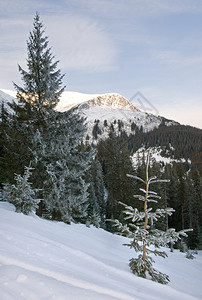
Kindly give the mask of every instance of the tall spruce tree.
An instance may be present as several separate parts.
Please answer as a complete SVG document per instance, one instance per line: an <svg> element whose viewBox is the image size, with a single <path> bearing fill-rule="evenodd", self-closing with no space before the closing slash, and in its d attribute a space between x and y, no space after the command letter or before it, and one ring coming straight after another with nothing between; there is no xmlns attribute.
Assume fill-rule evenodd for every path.
<svg viewBox="0 0 202 300"><path fill-rule="evenodd" d="M20 66L19 68L24 86L22 87L14 83L14 86L17 91L17 95L18 101L9 104L12 112L7 119L7 126L4 131L4 135L5 139L3 155L0 160L0 165L5 168L5 170L3 178L4 182L10 182L14 180L14 174L16 173L23 174L25 164L29 166L29 162L33 160L33 155L32 151L35 146L33 143L33 135L36 133L37 129L41 132L47 132L47 123L49 123L49 116L53 113L53 109L58 102L64 87L61 88L63 75L61 75L61 71L57 69L58 61L54 62L54 56L52 56L50 47L48 49L48 38L44 34L43 24L40 22L40 18L37 12L34 19L33 29L27 42L27 71ZM36 167L33 173L37 172Z"/></svg>
<svg viewBox="0 0 202 300"><path fill-rule="evenodd" d="M65 75L61 75L60 69L57 70L57 66L59 61L53 61L54 57L51 53L51 48L48 47L48 37L44 36L44 32L43 25L41 21L38 13L36 13L34 20L33 27L34 27L27 42L27 67L28 71L24 70L19 64L19 72L21 73L22 79L24 83L24 87L20 87L20 86L14 83L14 86L18 92L18 99L23 101L29 102L33 106L41 113L47 113L48 110L53 110L58 102L59 102L59 98L64 90L64 87L62 87L62 80Z"/></svg>
<svg viewBox="0 0 202 300"><path fill-rule="evenodd" d="M88 199L87 186L84 180L85 171L88 167L89 151L79 149L85 130L84 119L79 117L73 110L65 113L55 112L55 108L64 89L62 82L63 76L57 68L58 61L54 62L54 58L48 45L48 39L44 34L44 30L38 12L34 19L33 29L27 42L27 70L22 69L19 65L19 70L21 74L23 83L23 88L14 83L17 93L18 103L12 102L11 107L14 113L11 117L11 126L14 137L20 134L20 138L17 140L16 149L20 158L22 154L21 148L26 153L25 157L31 161L34 168L33 173L31 178L33 185L41 190L43 203L41 201L38 211L39 215L48 216L53 219L62 220L69 222L73 220L76 221L82 221L87 215L87 201ZM21 169L25 169L21 162L19 161Z"/></svg>
<svg viewBox="0 0 202 300"><path fill-rule="evenodd" d="M51 50L48 46L48 40L47 36L44 36L44 29L38 13L36 13L33 25L33 30L30 34L27 44L27 70L25 70L19 65L19 71L21 75L23 83L23 87L21 87L14 82L14 86L17 91L17 96L18 102L14 102L10 104L12 111L10 128L12 128L12 133L8 132L7 136L8 142L7 153L14 154L13 157L17 156L15 165L12 171L14 177L14 172L22 173L24 166L29 164L30 161L35 162L32 178L34 186L42 189L45 176L46 178L44 166L40 165L40 159L36 159L35 155L41 155L36 148L37 146L34 141L34 137L38 131L44 139L49 130L50 124L53 126L55 113L54 109L55 105L59 102L59 98L64 89L62 86L62 79L64 75L61 75L61 71L57 69L58 61L54 62L54 57L51 53ZM23 161L25 157L27 161ZM12 145L15 145L14 150ZM12 144L10 141L12 138Z"/></svg>
<svg viewBox="0 0 202 300"><path fill-rule="evenodd" d="M195 249L199 247L201 240L200 241L202 229L202 203L201 184L201 180L200 175L198 170L195 170L192 175L192 176L188 181L189 185L188 189L189 197L188 207L189 211L189 226L193 228L193 232L189 235L187 243L188 247L192 249Z"/></svg>

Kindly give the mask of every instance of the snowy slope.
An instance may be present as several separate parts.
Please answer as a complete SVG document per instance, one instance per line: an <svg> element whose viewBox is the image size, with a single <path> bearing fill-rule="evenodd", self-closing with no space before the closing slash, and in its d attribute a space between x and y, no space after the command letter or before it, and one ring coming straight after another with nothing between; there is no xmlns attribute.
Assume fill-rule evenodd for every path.
<svg viewBox="0 0 202 300"><path fill-rule="evenodd" d="M11 90L4 89L0 89L0 93L2 90L3 93L9 95L10 97L8 98L12 97L10 98L16 98L16 92Z"/></svg>
<svg viewBox="0 0 202 300"><path fill-rule="evenodd" d="M202 299L201 279L202 275L202 253L197 254L194 260L185 259L185 255L176 251L172 253L168 252L168 259L156 258L155 267L170 276L171 281L167 286L137 277L130 272L128 265L128 261L135 253L127 247L122 246L126 239L93 227L89 228L78 224L67 225L63 223L44 220L34 216L27 216L13 212L13 206L0 201L0 299L7 300L38 300L42 299L61 300L120 300L191 300Z"/></svg>
<svg viewBox="0 0 202 300"><path fill-rule="evenodd" d="M16 93L11 91L5 90L0 89L0 106L3 102L4 104L6 109L9 111L11 110L9 106L8 107L7 103L12 103L13 100L15 100Z"/></svg>
<svg viewBox="0 0 202 300"><path fill-rule="evenodd" d="M60 101L56 107L56 110L61 111L65 111L71 108L79 105L81 107L82 104L87 103L91 105L98 106L112 107L116 109L118 108L123 109L139 110L131 104L128 100L119 94L115 93L99 94L86 94L77 92L69 91L64 91L62 95Z"/></svg>
<svg viewBox="0 0 202 300"><path fill-rule="evenodd" d="M76 92L65 91L62 95L60 101L57 106L56 108L57 110L62 112L68 110L73 107L74 107L91 99L95 98L99 96L99 94L87 94Z"/></svg>
<svg viewBox="0 0 202 300"><path fill-rule="evenodd" d="M135 107L125 98L119 94L115 93L99 94L88 94L71 91L64 91L61 96L60 100L57 106L56 105L56 110L63 112L68 110L73 107L80 106L85 103L89 103L90 105L99 106L112 107L115 109L119 108L120 109L126 109L139 111L140 110ZM16 96L16 92L11 90L1 89L0 88L0 93L2 92L8 96L4 98L6 99L10 99L10 97L15 98Z"/></svg>
<svg viewBox="0 0 202 300"><path fill-rule="evenodd" d="M62 112L67 110L73 107L77 107L80 114L85 117L88 129L88 135L91 136L93 127L95 123L95 119L100 121L99 126L102 134L102 138L108 134L109 129L104 126L104 121L107 120L108 124L113 123L115 119L116 121L121 120L124 124L124 129L127 133L131 133L131 125L133 121L138 127L144 126L143 127L145 131L149 131L157 127L161 124L162 118L158 116L156 116L142 112L137 108L128 100L124 97L119 94L115 93L101 94L86 94L74 92L64 92L59 103L56 108L57 110ZM118 125L114 125L115 131L119 130L118 129Z"/></svg>
<svg viewBox="0 0 202 300"><path fill-rule="evenodd" d="M157 146L159 147L150 147L150 156L151 160L150 161L150 165L152 165L153 161L155 161L162 164L163 165L177 163L182 163L186 162L186 160L184 158L178 159L173 158L171 154L169 153L168 153L168 157L162 156L161 152L164 150L163 147ZM133 166L136 168L138 166L139 162L139 160L143 160L142 159L145 154L145 150L146 151L145 147L141 147L133 154L132 158ZM189 158L187 161L190 165L191 164L191 160ZM170 145L171 150L173 150L174 152L175 149ZM168 150L166 151L168 152Z"/></svg>

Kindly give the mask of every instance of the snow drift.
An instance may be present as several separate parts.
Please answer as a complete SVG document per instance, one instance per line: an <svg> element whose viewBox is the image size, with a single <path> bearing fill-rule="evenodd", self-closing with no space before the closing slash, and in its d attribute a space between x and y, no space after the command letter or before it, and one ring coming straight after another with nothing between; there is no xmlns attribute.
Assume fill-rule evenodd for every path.
<svg viewBox="0 0 202 300"><path fill-rule="evenodd" d="M131 273L128 264L129 259L137 254L122 245L127 240L123 237L114 235L101 229L97 229L93 227L88 228L80 224L67 225L61 222L53 222L41 219L36 216L27 216L15 212L13 206L7 203L0 202L0 236L1 240L0 251L0 297L4 300L19 300L23 299L36 300L42 299L67 300L113 300L117 299L128 300L173 300L194 300L202 298L201 280L202 276L202 253L197 254L194 260L185 259L185 254L178 251L171 253L167 249L168 259L155 258L156 262L155 267L165 273L169 275L171 281L167 286L137 277Z"/></svg>

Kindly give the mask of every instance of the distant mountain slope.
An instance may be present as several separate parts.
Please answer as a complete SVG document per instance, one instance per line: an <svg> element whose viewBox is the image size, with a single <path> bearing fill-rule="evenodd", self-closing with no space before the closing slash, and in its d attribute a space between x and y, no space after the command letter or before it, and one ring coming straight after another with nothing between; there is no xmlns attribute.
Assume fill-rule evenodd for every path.
<svg viewBox="0 0 202 300"><path fill-rule="evenodd" d="M99 133L98 138L105 138L108 134L110 126L112 123L116 132L120 131L120 126L129 135L132 131L132 127L134 123L138 128L142 127L144 132L147 132L159 127L163 123L169 126L174 125L180 124L179 123L165 119L165 118L146 113L141 111L137 108L128 100L124 97L119 94L115 93L99 94L86 94L75 92L65 91L62 95L61 99L57 106L56 105L56 110L63 112L68 110L72 108L76 108L81 115L86 118L86 122L88 130L87 134L91 137L92 135L93 128L98 121ZM6 98L12 99L15 94L15 92L6 90L1 90L7 93L7 97L2 91L6 102ZM117 121L121 121L121 124Z"/></svg>
<svg viewBox="0 0 202 300"><path fill-rule="evenodd" d="M144 145L154 147L159 146L166 147L170 152L172 156L178 159L180 158L191 159L193 164L202 172L202 130L189 126L184 126L174 121L166 119L166 118L142 112L138 109L124 97L116 93L102 94L86 94L68 91L70 92L64 92L56 108L59 111L63 112L72 108L76 108L79 114L86 118L87 130L87 135L90 142L105 138L107 137L110 130L114 130L117 134L126 133L127 135L125 138L129 148L133 153ZM15 91L0 90L0 101L5 103L12 101L15 95ZM175 149L172 154L170 150L170 145Z"/></svg>
<svg viewBox="0 0 202 300"><path fill-rule="evenodd" d="M80 108L82 108L82 105L88 103L89 105L98 106L112 107L114 108L125 109L138 110L137 108L124 97L119 94L115 93L99 94L87 94L75 92L66 91L62 94L61 99L56 108L59 111L64 111L79 105Z"/></svg>
<svg viewBox="0 0 202 300"><path fill-rule="evenodd" d="M114 130L118 133L120 131L120 127L128 134L132 133L132 128L135 124L138 128L142 128L145 133L159 127L163 123L168 126L173 125L180 124L174 121L168 120L162 117L151 114L146 113L141 111L137 108L128 100L124 97L119 94L115 93L101 94L85 94L74 92L64 92L59 103L56 108L59 111L65 111L73 107L78 109L78 111L82 116L86 118L86 122L88 129L88 135L91 139L94 126L99 127L98 134L97 138L104 138L108 135L110 127L113 126Z"/></svg>
<svg viewBox="0 0 202 300"><path fill-rule="evenodd" d="M192 169L198 169L202 176L202 130L194 127L182 125L171 126L167 126L162 123L158 128L154 128L151 132L141 132L137 129L135 135L133 134L129 135L126 139L129 146L130 151L135 152L144 144L146 148L149 147L156 147L160 146L165 148L165 151L162 152L163 156L170 157L177 159L181 159L183 158L187 160L190 159Z"/></svg>

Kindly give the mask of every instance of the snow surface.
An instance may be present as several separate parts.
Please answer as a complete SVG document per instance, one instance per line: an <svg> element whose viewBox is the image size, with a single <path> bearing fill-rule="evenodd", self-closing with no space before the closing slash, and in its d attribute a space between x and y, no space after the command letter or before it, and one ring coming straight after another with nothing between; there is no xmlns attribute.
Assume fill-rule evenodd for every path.
<svg viewBox="0 0 202 300"><path fill-rule="evenodd" d="M156 262L155 267L170 276L170 283L166 286L136 276L131 273L128 264L129 258L138 255L128 248L121 245L127 241L126 238L112 234L103 230L78 224L67 225L61 222L53 222L41 219L35 215L27 216L14 212L13 205L0 201L0 299L7 300L38 300L42 299L61 300L121 300L191 300L202 299L202 289L201 285L202 271L202 252L200 251L194 260L185 259L185 254L178 251L172 253L167 250L168 259L155 258Z"/></svg>
<svg viewBox="0 0 202 300"><path fill-rule="evenodd" d="M103 96L105 94L86 94L77 92L69 91L65 91L61 96L60 100L57 106L56 105L56 110L63 112L82 103L90 100L99 96Z"/></svg>
<svg viewBox="0 0 202 300"><path fill-rule="evenodd" d="M11 109L8 104L8 103L12 103L14 99L15 101L16 97L15 99L16 95L16 93L14 92L2 89L0 89L0 104L4 103L6 109L11 113ZM10 92L12 93L7 93Z"/></svg>
<svg viewBox="0 0 202 300"><path fill-rule="evenodd" d="M92 99L96 97L106 95L104 94L87 94L71 91L64 91L61 96L60 101L57 106L57 110L63 112L61 111L65 111L77 105ZM5 89L0 89L0 91L1 91L6 94L12 96L10 97L16 98L16 91L9 90Z"/></svg>
<svg viewBox="0 0 202 300"><path fill-rule="evenodd" d="M161 122L161 118L155 116L151 114L147 114L143 112L131 110L124 110L119 108L91 106L87 109L82 109L81 112L82 115L87 118L87 122L94 123L95 119L99 120L103 123L106 119L108 122L116 120L121 120L124 124L124 128L126 132L131 133L131 125L133 121L138 127L144 126L145 131L149 131L159 126Z"/></svg>
<svg viewBox="0 0 202 300"><path fill-rule="evenodd" d="M17 95L16 91L9 90L5 89L0 89L0 91L2 91L6 94L10 95L12 98L16 98L16 93Z"/></svg>
<svg viewBox="0 0 202 300"><path fill-rule="evenodd" d="M151 162L150 160L151 166L152 164L152 159L153 159L157 162L163 163L164 165L168 164L172 164L173 162L180 163L186 162L186 160L183 158L179 159L175 159L170 157L165 157L161 155L162 149L163 151L162 147L150 147ZM142 158L145 153L146 150L145 147L141 147L133 154L132 159L133 166L136 168L138 166L139 162L138 160ZM190 165L191 164L191 160L189 158L187 161ZM171 150L173 149L174 151L174 149L170 144Z"/></svg>

